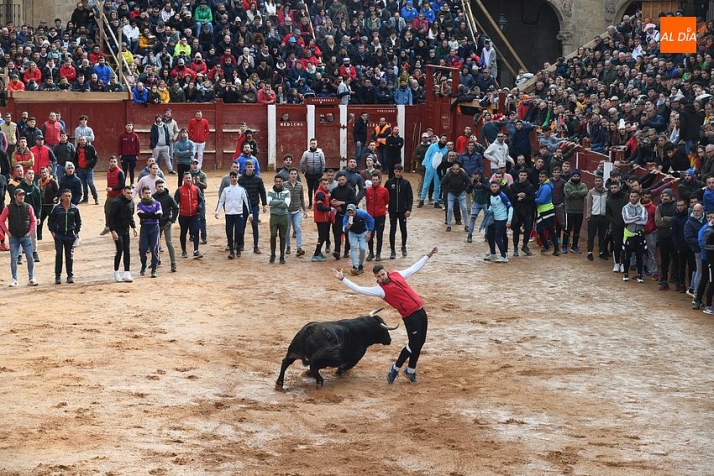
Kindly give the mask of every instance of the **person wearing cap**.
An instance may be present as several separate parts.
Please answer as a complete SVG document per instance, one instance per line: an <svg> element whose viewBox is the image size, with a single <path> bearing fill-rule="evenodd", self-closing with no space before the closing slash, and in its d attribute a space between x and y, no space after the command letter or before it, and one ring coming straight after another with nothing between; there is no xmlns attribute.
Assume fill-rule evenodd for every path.
<svg viewBox="0 0 714 476"><path fill-rule="evenodd" d="M44 145L44 139L42 135L38 135L36 138L36 142L34 146L29 149L35 159L31 169L35 172L35 176L39 177L41 168L47 168L53 176L57 165L57 160L52 149Z"/></svg>
<svg viewBox="0 0 714 476"><path fill-rule="evenodd" d="M78 205L82 198L82 183L78 176L75 174L76 168L73 162L69 161L65 164L62 178L58 182L59 186L57 191L61 192L61 190L67 189L72 192L72 204ZM58 192L57 197L59 200L60 196Z"/></svg>
<svg viewBox="0 0 714 476"><path fill-rule="evenodd" d="M0 216L0 228L9 240L11 262L10 265L12 278L9 287L17 287L17 266L20 259L20 249L25 254L28 270L29 284L35 287L39 284L34 276L34 266L32 238L34 234L37 222L33 207L25 202L26 193L23 188L17 187L13 193L14 200L4 208Z"/></svg>
<svg viewBox="0 0 714 476"><path fill-rule="evenodd" d="M346 214L342 220L342 226L347 238L350 242L352 266L351 274L356 275L363 273L363 264L365 259L367 248L367 243L370 239L373 231L375 223L373 217L363 210L358 210L355 204L348 204L346 210Z"/></svg>
<svg viewBox="0 0 714 476"><path fill-rule="evenodd" d="M201 0L198 7L195 9L193 18L196 23L196 36L199 36L203 27L207 26L212 34L213 32L213 13L211 9L207 4L207 0Z"/></svg>
<svg viewBox="0 0 714 476"><path fill-rule="evenodd" d="M51 233L55 243L55 284L61 284L61 277L63 265L63 254L67 277L66 282L70 284L74 283L73 262L74 248L81 229L82 222L80 212L77 206L71 202L71 190L60 190L60 202L53 206L49 214L48 227Z"/></svg>

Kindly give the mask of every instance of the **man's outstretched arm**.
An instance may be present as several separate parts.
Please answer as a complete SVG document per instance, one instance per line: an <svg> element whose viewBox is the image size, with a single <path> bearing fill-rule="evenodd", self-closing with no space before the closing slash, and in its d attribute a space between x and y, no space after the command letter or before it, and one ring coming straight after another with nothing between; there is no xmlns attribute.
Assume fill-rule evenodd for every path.
<svg viewBox="0 0 714 476"><path fill-rule="evenodd" d="M334 277L338 279L342 282L349 288L355 292L359 294L381 298L383 299L385 296L383 289L378 285L369 287L365 287L359 286L349 280L350 279L345 278L342 269L338 270L334 268L331 271Z"/></svg>
<svg viewBox="0 0 714 476"><path fill-rule="evenodd" d="M421 269L433 255L438 252L438 248L434 246L434 248L418 261L408 268L406 270L398 271L400 275L406 279Z"/></svg>

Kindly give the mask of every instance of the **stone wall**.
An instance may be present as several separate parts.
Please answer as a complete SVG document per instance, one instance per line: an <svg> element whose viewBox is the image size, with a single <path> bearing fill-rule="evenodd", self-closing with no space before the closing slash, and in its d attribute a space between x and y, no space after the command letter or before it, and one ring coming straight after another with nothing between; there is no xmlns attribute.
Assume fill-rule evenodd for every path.
<svg viewBox="0 0 714 476"><path fill-rule="evenodd" d="M77 4L76 0L13 0L22 6L22 10L24 13L24 22L35 27L39 25L41 20L46 20L48 25L52 25L55 18L61 18L64 23L69 20Z"/></svg>

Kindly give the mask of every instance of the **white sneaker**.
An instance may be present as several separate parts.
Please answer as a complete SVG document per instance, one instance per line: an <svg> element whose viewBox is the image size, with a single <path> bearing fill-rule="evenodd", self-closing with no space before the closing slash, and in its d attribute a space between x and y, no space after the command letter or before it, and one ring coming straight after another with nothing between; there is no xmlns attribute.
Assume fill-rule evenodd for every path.
<svg viewBox="0 0 714 476"><path fill-rule="evenodd" d="M114 271L114 278L116 282L120 282L124 281L122 279L121 273L118 271Z"/></svg>
<svg viewBox="0 0 714 476"><path fill-rule="evenodd" d="M496 263L506 263L509 261L507 257L498 256L495 260Z"/></svg>
<svg viewBox="0 0 714 476"><path fill-rule="evenodd" d="M39 283L36 278L33 278L29 280L29 285L32 286L38 286L39 284Z"/></svg>
<svg viewBox="0 0 714 476"><path fill-rule="evenodd" d="M485 262L486 261L491 261L495 262L496 260L496 255L494 254L488 254L483 258Z"/></svg>
<svg viewBox="0 0 714 476"><path fill-rule="evenodd" d="M620 272L620 265L616 263L615 263L613 267L613 272L617 273Z"/></svg>
<svg viewBox="0 0 714 476"><path fill-rule="evenodd" d="M126 282L133 282L133 280L129 271L125 271L123 275L123 281Z"/></svg>
<svg viewBox="0 0 714 476"><path fill-rule="evenodd" d="M8 286L11 287L17 287L18 285L18 284L17 280L12 280L9 284Z"/></svg>

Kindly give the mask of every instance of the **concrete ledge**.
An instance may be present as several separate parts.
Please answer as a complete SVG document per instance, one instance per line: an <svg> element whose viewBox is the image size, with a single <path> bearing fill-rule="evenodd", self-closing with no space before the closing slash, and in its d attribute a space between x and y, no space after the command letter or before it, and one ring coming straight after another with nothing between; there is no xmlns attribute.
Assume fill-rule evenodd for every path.
<svg viewBox="0 0 714 476"><path fill-rule="evenodd" d="M30 103L55 103L78 102L120 102L130 99L129 93L125 92L120 93L100 92L83 92L85 93L66 91L8 91L8 97L13 99L17 104Z"/></svg>

